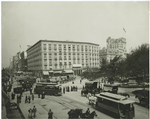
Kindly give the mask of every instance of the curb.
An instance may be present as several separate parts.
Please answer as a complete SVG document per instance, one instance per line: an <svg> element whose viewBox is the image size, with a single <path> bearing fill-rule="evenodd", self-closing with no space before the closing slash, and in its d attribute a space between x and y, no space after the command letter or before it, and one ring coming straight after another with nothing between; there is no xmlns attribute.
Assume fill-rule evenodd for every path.
<svg viewBox="0 0 150 119"><path fill-rule="evenodd" d="M20 108L20 106L18 106L19 111L21 115L22 119L26 119L25 118Z"/></svg>

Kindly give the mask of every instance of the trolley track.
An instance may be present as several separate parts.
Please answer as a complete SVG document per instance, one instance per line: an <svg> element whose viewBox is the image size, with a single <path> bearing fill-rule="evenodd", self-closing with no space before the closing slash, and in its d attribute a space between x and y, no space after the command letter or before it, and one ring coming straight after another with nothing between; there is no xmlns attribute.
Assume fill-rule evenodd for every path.
<svg viewBox="0 0 150 119"><path fill-rule="evenodd" d="M47 99L45 100L50 100L58 103L69 109L74 109L78 108L79 109L83 109L83 112L85 112L87 108L90 108L91 112L93 111L97 111L96 112L98 116L94 118L96 119L100 119L101 115L103 118L103 116L107 118L108 119L113 119L113 117L111 117L100 112L94 108L89 105L85 103L80 102L72 99L70 99L67 97L60 97L50 96L45 98Z"/></svg>

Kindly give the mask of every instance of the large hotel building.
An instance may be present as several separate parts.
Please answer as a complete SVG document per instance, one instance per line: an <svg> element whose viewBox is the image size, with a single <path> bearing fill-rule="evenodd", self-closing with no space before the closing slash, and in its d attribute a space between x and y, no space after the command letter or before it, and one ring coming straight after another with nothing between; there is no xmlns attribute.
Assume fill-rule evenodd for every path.
<svg viewBox="0 0 150 119"><path fill-rule="evenodd" d="M54 72L68 70L72 70L76 76L76 74L81 74L83 69L87 67L93 68L98 67L99 67L99 45L97 44L85 42L81 42L65 41L45 40L39 40L39 41L29 48L27 50L27 58L28 70L34 72L36 76L42 77L42 76L47 74L50 72Z"/></svg>

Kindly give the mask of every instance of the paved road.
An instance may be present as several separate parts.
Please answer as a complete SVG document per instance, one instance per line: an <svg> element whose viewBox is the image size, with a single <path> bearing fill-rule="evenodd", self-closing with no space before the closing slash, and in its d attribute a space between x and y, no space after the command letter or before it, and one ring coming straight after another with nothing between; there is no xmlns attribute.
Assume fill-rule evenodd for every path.
<svg viewBox="0 0 150 119"><path fill-rule="evenodd" d="M36 101L35 103L38 103L40 105L46 110L52 109L52 110L54 113L54 117L57 119L66 119L68 118L68 114L67 114L70 109L83 109L83 112L85 112L87 108L90 108L90 110L91 112L95 110L97 114L97 118L96 116L95 119L112 119L114 118L110 116L100 112L96 110L89 105L85 103L79 102L81 101L74 100L64 96L58 96L60 97L56 96L58 97L54 96L46 96L45 100L44 98L45 101L41 100Z"/></svg>
<svg viewBox="0 0 150 119"><path fill-rule="evenodd" d="M43 99L37 98L37 95L35 95L35 100L31 103L33 104L23 104L22 102L22 109L24 108L25 112L26 111L25 115L27 115L27 109L29 109L29 107L33 107L33 105L36 105L37 109L38 110L36 119L47 119L47 113L50 108L54 113L54 119L67 119L68 117L68 115L67 114L70 109L74 109L79 108L84 110L82 111L87 111L85 110L89 107L91 111L96 110L98 117L95 117L95 119L112 119L116 118L108 114L102 113L102 112L97 110L93 108L89 105L88 106L88 102L87 98L81 96L81 90L77 91L79 92L67 92L61 96L48 96L46 95L45 99ZM149 113L149 109L143 107L135 104L135 119L148 119ZM74 85L77 85L81 87L85 84L82 83L80 86L79 81L79 80L76 81ZM66 85L71 85L71 83L68 83L64 85L68 86ZM26 94L25 92L23 97L23 99ZM134 99L136 98L132 97L130 97ZM120 92L122 92L121 89ZM27 94L28 96L28 93Z"/></svg>

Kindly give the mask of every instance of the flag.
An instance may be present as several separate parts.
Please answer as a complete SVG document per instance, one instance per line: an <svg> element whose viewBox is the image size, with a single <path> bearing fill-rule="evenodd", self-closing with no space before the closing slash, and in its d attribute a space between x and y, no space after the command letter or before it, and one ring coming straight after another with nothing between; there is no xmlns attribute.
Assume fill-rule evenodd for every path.
<svg viewBox="0 0 150 119"><path fill-rule="evenodd" d="M123 27L123 29L126 34L126 31Z"/></svg>

